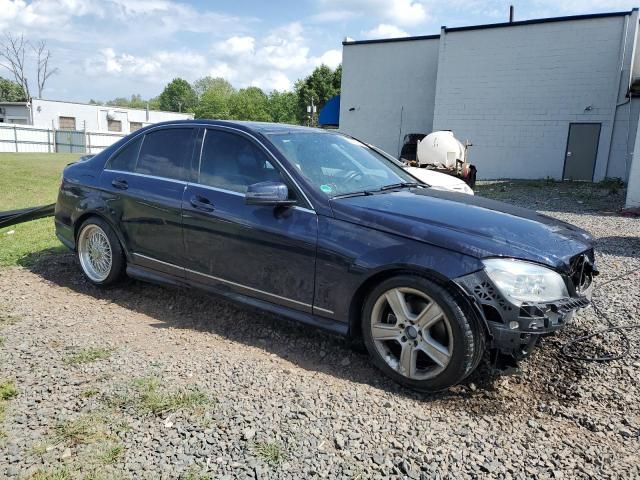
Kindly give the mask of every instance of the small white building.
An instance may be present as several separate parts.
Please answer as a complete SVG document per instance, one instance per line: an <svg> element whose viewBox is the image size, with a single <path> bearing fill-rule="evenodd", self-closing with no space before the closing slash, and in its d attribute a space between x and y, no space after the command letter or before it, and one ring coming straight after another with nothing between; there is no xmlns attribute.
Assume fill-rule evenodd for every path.
<svg viewBox="0 0 640 480"><path fill-rule="evenodd" d="M34 99L30 102L0 102L0 152L49 152L98 153L121 138L147 125L165 121L193 119L193 114L117 107L38 99Z"/></svg>
<svg viewBox="0 0 640 480"><path fill-rule="evenodd" d="M102 132L107 132L127 134L147 125L164 121L192 119L194 114L118 107L86 104L52 100L32 99L31 103L23 102L0 102L0 123L31 125L38 128L54 130L68 130Z"/></svg>
<svg viewBox="0 0 640 480"><path fill-rule="evenodd" d="M635 149L640 158L640 145L635 145L640 109L640 41L638 9L632 11L521 21L453 28L443 27L438 35L344 42L339 126L340 130L378 146L392 154L399 155L404 135L411 133L428 133L435 130L453 130L458 139L471 141L470 160L477 165L479 178L545 178L599 181L607 177L629 179ZM640 165L636 165L634 178L640 178Z"/></svg>

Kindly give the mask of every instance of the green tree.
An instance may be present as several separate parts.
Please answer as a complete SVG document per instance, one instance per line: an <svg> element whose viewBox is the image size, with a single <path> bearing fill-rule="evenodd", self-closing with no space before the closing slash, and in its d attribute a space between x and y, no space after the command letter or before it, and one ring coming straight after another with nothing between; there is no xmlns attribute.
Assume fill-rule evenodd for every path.
<svg viewBox="0 0 640 480"><path fill-rule="evenodd" d="M337 90L337 94L339 94L341 89L342 67L341 63L336 69L334 72L333 79L333 87Z"/></svg>
<svg viewBox="0 0 640 480"><path fill-rule="evenodd" d="M220 95L228 97L232 95L235 91L234 87L226 80L220 77L215 77L207 76L196 80L193 84L193 89L196 93L199 99L202 99L204 94L210 91L215 91Z"/></svg>
<svg viewBox="0 0 640 480"><path fill-rule="evenodd" d="M116 97L115 99L109 100L104 104L108 106L129 107L129 101L130 100L125 97Z"/></svg>
<svg viewBox="0 0 640 480"><path fill-rule="evenodd" d="M230 112L230 99L236 92L232 85L226 80L219 77L213 78L208 76L200 79L194 82L194 89L198 95L199 99L198 105L195 109L195 117L200 118L225 119L229 118Z"/></svg>
<svg viewBox="0 0 640 480"><path fill-rule="evenodd" d="M272 122L282 123L297 124L298 122L297 107L297 98L295 93L286 91L282 92L274 90L268 96L268 109Z"/></svg>
<svg viewBox="0 0 640 480"><path fill-rule="evenodd" d="M151 110L160 110L160 100L159 96L151 98L150 98L147 103L148 103L150 111Z"/></svg>
<svg viewBox="0 0 640 480"><path fill-rule="evenodd" d="M296 82L295 87L295 91L297 98L299 119L301 123L317 125L317 114L324 105L328 99L340 93L341 65L335 71L324 64L315 68L313 72L305 78ZM309 117L307 110L307 106L311 105L312 100L316 108L316 113Z"/></svg>
<svg viewBox="0 0 640 480"><path fill-rule="evenodd" d="M0 101L11 102L21 102L26 101L25 95L22 89L19 84L10 80L0 77Z"/></svg>
<svg viewBox="0 0 640 480"><path fill-rule="evenodd" d="M159 105L161 110L179 112L191 112L197 106L197 95L191 86L186 80L179 78L175 78L167 85L159 97Z"/></svg>
<svg viewBox="0 0 640 480"><path fill-rule="evenodd" d="M221 119L228 119L230 115L230 101L231 95L226 95L216 89L212 89L205 92L202 96L195 110L195 118Z"/></svg>
<svg viewBox="0 0 640 480"><path fill-rule="evenodd" d="M129 108L145 109L147 105L147 101L144 100L140 94L132 94L129 101Z"/></svg>
<svg viewBox="0 0 640 480"><path fill-rule="evenodd" d="M234 94L229 98L229 118L237 120L273 121L269 112L268 99L267 95L258 87L249 87L240 90Z"/></svg>

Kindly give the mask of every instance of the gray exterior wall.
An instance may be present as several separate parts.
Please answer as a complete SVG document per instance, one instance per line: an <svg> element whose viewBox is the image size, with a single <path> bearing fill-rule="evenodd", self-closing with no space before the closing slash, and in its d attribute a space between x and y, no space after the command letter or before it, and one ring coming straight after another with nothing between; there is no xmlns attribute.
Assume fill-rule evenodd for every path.
<svg viewBox="0 0 640 480"><path fill-rule="evenodd" d="M442 45L433 129L452 129L459 138L472 140L472 159L482 178L562 178L569 124L573 122L602 123L596 166L596 176L604 177L618 92L621 38L626 17L607 18L447 33L441 40Z"/></svg>
<svg viewBox="0 0 640 480"><path fill-rule="evenodd" d="M343 51L343 74L340 129L377 145L394 154L398 154L399 110L404 104L405 120L400 134L451 129L460 140L473 142L469 158L477 165L479 178L562 178L570 123L601 123L601 129L594 178L597 182L607 176L628 178L640 112L640 101L626 97L631 80L640 78L638 11L622 15L517 24L487 28L443 29L439 39L383 43L345 44ZM435 97L423 88L426 77L433 86L435 73ZM411 75L400 77L402 71L410 71ZM406 118L411 118L411 126L407 128Z"/></svg>
<svg viewBox="0 0 640 480"><path fill-rule="evenodd" d="M640 131L639 129L633 142L635 146L635 152L639 152L631 163L627 187L626 208L640 208Z"/></svg>
<svg viewBox="0 0 640 480"><path fill-rule="evenodd" d="M438 65L438 39L367 44L345 45L343 52L343 65L340 114L340 130L363 140L374 144L393 155L398 155L405 134L410 133L430 132L432 128Z"/></svg>

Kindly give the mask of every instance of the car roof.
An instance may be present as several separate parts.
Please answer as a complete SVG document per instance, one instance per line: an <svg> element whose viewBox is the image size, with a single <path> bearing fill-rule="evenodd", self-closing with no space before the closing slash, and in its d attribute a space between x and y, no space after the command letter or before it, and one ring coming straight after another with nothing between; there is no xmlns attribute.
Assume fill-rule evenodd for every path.
<svg viewBox="0 0 640 480"><path fill-rule="evenodd" d="M326 133L329 131L322 129L289 124L265 122L249 121L221 120L197 119L190 119L186 120L179 120L156 123L150 126L172 125L181 124L189 125L190 124L206 125L233 126L239 127L245 130L251 130L259 132L263 134L306 133L314 132L319 133Z"/></svg>

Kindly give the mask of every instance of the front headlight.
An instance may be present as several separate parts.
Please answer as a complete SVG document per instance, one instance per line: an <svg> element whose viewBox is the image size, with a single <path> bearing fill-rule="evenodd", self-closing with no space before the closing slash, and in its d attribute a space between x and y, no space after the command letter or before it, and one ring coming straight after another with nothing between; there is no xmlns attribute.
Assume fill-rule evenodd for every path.
<svg viewBox="0 0 640 480"><path fill-rule="evenodd" d="M561 275L550 269L536 264L512 259L487 259L483 261L486 273L501 293L516 305L520 305L524 302L548 302L568 297L567 288Z"/></svg>

